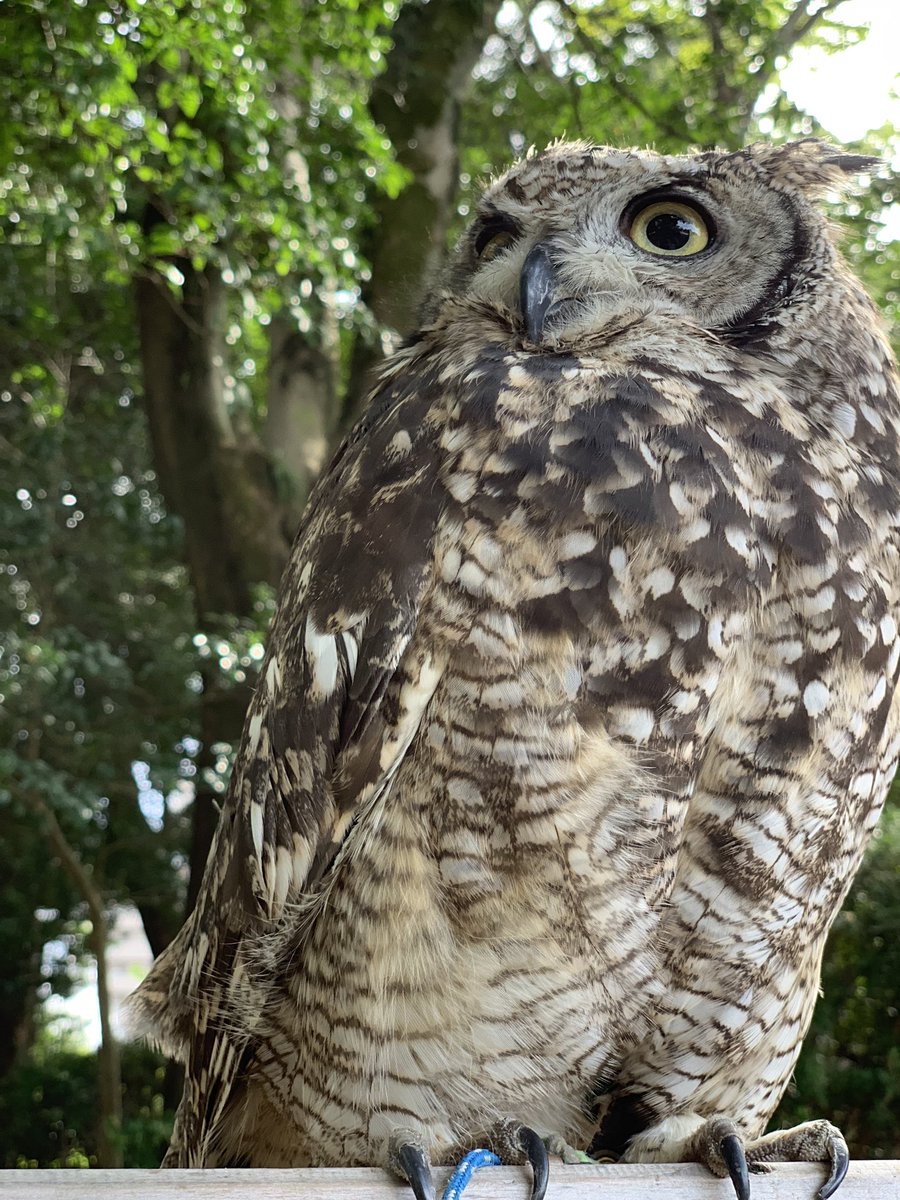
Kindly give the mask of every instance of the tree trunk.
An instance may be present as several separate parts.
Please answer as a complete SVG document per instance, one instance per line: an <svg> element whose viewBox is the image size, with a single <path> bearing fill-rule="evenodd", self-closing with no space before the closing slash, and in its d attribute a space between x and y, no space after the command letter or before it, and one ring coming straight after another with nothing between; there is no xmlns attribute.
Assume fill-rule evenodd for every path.
<svg viewBox="0 0 900 1200"><path fill-rule="evenodd" d="M96 903L97 895L94 903L89 902L92 918L93 929L90 941L97 967L97 991L101 1030L101 1042L98 1052L98 1063L100 1106L100 1120L98 1132L98 1166L110 1168L120 1168L124 1165L121 1135L122 1129L122 1082L119 1046L112 1030L109 986L106 957L109 939L109 925L103 905Z"/></svg>
<svg viewBox="0 0 900 1200"><path fill-rule="evenodd" d="M204 687L201 714L201 748L197 758L197 771L192 812L191 839L189 850L190 873L186 903L186 913L190 913L195 905L211 843L217 824L222 796L209 783L208 776L212 771L216 756L213 749L217 742L235 742L240 734L246 710L252 695L251 686L222 688L217 681L218 669L212 665L202 672Z"/></svg>
<svg viewBox="0 0 900 1200"><path fill-rule="evenodd" d="M149 269L134 281L144 378L144 397L155 464L165 501L183 519L186 555L199 626L209 628L223 615L247 616L252 612L253 586L263 581L276 585L289 551L288 518L264 449L246 429L237 430L224 395L226 292L217 270L211 265L199 271L186 259L176 260L184 281L178 294L157 271ZM206 673L201 719L205 755L216 742L234 743L239 735L248 692L223 700L214 672ZM195 898L215 827L215 795L200 778L193 810L189 903Z"/></svg>
<svg viewBox="0 0 900 1200"><path fill-rule="evenodd" d="M100 1107L98 1125L98 1166L102 1168L121 1168L123 1164L121 1135L122 1121L122 1083L119 1047L112 1031L109 989L106 957L109 938L109 927L104 897L82 862L78 853L68 841L53 811L39 795L31 795L31 803L42 820L55 854L70 877L76 889L87 905L92 925L90 945L95 957L97 970L97 991L101 1030L101 1040L97 1057Z"/></svg>
<svg viewBox="0 0 900 1200"><path fill-rule="evenodd" d="M37 989L41 981L41 952L43 941L43 932L39 923L35 920L29 930L28 942L15 945L15 967L0 984L0 1080L25 1056L30 1048L34 1038L34 1015L37 1002Z"/></svg>
<svg viewBox="0 0 900 1200"><path fill-rule="evenodd" d="M315 342L300 332L287 314L283 311L273 317L269 329L269 356L267 378L267 413L261 439L273 465L287 521L286 536L292 538L311 487L324 464L337 417L335 366L337 350L333 339L324 338ZM323 308L323 322L327 315Z"/></svg>
<svg viewBox="0 0 900 1200"><path fill-rule="evenodd" d="M165 500L184 522L186 550L199 620L207 623L214 614L250 614L253 583L278 580L290 546L282 531L280 506L263 449L243 429L239 438L224 396L224 366L225 288L214 266L198 272L190 262L180 258L177 265L185 279L179 297L159 273L148 269L135 283L144 379L144 397L155 463Z"/></svg>
<svg viewBox="0 0 900 1200"><path fill-rule="evenodd" d="M375 219L367 237L366 255L372 266L372 278L365 297L378 321L401 332L409 331L426 287L443 263L458 187L458 128L461 104L470 86L472 71L495 22L500 0L445 0L441 3L407 0L393 27L393 43L384 72L374 80L369 106L375 120L383 126L392 143L399 163L412 173L412 180L395 199L381 193L373 197Z"/></svg>
<svg viewBox="0 0 900 1200"><path fill-rule="evenodd" d="M384 72L374 81L369 103L370 111L392 142L398 162L412 174L412 180L396 198L375 191L371 197L373 220L361 239L361 250L373 268L371 278L361 294L379 323L404 334L412 329L421 300L444 262L458 188L458 127L462 102L470 86L472 70L495 23L500 0L406 0L392 29L393 42ZM382 357L381 344L356 338L348 390L344 406L344 425L353 420L359 411L373 367Z"/></svg>

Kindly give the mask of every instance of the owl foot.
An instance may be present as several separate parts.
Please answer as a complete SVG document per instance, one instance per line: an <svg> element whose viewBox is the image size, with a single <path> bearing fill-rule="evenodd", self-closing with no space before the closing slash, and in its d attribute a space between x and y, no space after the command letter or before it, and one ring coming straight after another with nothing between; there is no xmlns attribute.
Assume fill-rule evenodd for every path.
<svg viewBox="0 0 900 1200"><path fill-rule="evenodd" d="M544 1200L549 1176L549 1160L546 1147L537 1133L530 1128L512 1120L504 1120L492 1130L487 1139L494 1151L503 1163L513 1165L528 1163L532 1166L533 1177L530 1200ZM407 1130L395 1133L391 1139L388 1151L388 1165L393 1172L408 1181L416 1200L435 1200L434 1184L428 1151L421 1135Z"/></svg>
<svg viewBox="0 0 900 1200"><path fill-rule="evenodd" d="M838 1188L846 1175L849 1164L849 1152L843 1137L838 1129L825 1120L812 1121L787 1130L776 1131L744 1144L732 1120L724 1117L715 1117L708 1120L693 1137L688 1156L704 1164L716 1175L731 1178L738 1200L750 1200L750 1172L767 1172L769 1162L788 1161L824 1162L830 1165L829 1177L818 1192L818 1200L828 1200Z"/></svg>

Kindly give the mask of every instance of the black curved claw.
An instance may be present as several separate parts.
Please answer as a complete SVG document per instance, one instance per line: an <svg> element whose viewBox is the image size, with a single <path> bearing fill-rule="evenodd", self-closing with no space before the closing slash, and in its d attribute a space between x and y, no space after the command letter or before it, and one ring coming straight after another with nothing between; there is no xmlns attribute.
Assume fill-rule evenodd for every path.
<svg viewBox="0 0 900 1200"><path fill-rule="evenodd" d="M426 1153L418 1146L407 1143L399 1148L397 1152L397 1159L417 1200L435 1200L435 1194L430 1165Z"/></svg>
<svg viewBox="0 0 900 1200"><path fill-rule="evenodd" d="M743 1146L738 1136L734 1134L726 1134L719 1144L719 1149L735 1190L738 1200L750 1200L750 1186L748 1166Z"/></svg>
<svg viewBox="0 0 900 1200"><path fill-rule="evenodd" d="M518 1139L522 1149L526 1154L533 1170L533 1180L531 1196L530 1200L544 1200L549 1178L549 1158L545 1144L538 1134L528 1126L521 1126L518 1131Z"/></svg>
<svg viewBox="0 0 900 1200"><path fill-rule="evenodd" d="M845 1140L839 1135L832 1135L830 1140L831 1156L831 1172L827 1181L818 1192L819 1200L826 1200L833 1195L843 1181L847 1173L849 1165L849 1152Z"/></svg>

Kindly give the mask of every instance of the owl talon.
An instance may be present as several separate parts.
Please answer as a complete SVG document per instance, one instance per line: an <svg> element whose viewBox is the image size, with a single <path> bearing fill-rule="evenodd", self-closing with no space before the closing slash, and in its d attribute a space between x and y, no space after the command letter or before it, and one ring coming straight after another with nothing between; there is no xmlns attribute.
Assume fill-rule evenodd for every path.
<svg viewBox="0 0 900 1200"><path fill-rule="evenodd" d="M722 1138L719 1144L719 1150L733 1184L738 1200L750 1200L750 1186L748 1165L743 1146L739 1137L733 1133L729 1133Z"/></svg>
<svg viewBox="0 0 900 1200"><path fill-rule="evenodd" d="M435 1193L430 1164L426 1153L419 1145L407 1143L398 1148L396 1152L396 1159L402 1173L407 1180L417 1200L435 1200Z"/></svg>
<svg viewBox="0 0 900 1200"><path fill-rule="evenodd" d="M845 1178L849 1167L849 1153L846 1142L836 1129L829 1139L829 1151L831 1163L831 1171L828 1179L818 1193L819 1200L826 1200L834 1194Z"/></svg>
<svg viewBox="0 0 900 1200"><path fill-rule="evenodd" d="M548 1185L549 1175L549 1156L544 1142L534 1130L526 1126L521 1126L519 1130L519 1141L532 1167L533 1173L532 1191L530 1200L543 1200Z"/></svg>
<svg viewBox="0 0 900 1200"><path fill-rule="evenodd" d="M532 1190L530 1200L543 1200L548 1185L549 1173L549 1157L546 1145L539 1135L531 1128L512 1120L505 1119L496 1126L489 1137L490 1144L503 1163L511 1164L530 1163L533 1173Z"/></svg>

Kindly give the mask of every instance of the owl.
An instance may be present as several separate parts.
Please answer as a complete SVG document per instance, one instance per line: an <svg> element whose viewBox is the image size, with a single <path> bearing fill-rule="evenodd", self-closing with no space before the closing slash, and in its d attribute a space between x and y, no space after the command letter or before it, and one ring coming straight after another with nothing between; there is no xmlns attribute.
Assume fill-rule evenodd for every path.
<svg viewBox="0 0 900 1200"><path fill-rule="evenodd" d="M826 933L856 870L894 772L898 751L900 397L888 347L873 306L841 259L817 199L872 162L809 140L679 157L564 142L527 157L490 185L415 333L384 367L364 414L317 484L295 544L196 910L138 991L133 1006L151 1037L185 1066L186 1084L165 1166L312 1166L382 1164L407 1180L418 1200L433 1197L431 1168L483 1143L532 1168L532 1196L545 1191L549 1148L623 1161L698 1161L732 1182L740 1200L769 1160L823 1161L829 1197L847 1170L847 1146L826 1119L765 1135L811 1018Z"/></svg>

